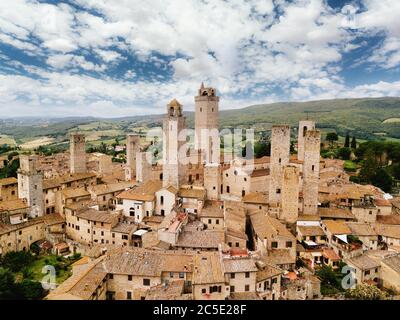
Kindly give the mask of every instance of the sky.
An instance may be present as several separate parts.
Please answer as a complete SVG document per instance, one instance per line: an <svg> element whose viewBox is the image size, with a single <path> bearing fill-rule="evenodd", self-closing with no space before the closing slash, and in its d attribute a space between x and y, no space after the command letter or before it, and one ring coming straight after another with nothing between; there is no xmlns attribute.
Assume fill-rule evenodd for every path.
<svg viewBox="0 0 400 320"><path fill-rule="evenodd" d="M31 116L82 116L115 117L163 113L166 105L172 98L177 98L188 112L194 110L194 99L201 82L216 88L220 99L220 109L239 108L255 104L283 101L302 101L341 98L400 96L400 0L354 0L350 1L318 0L145 0L63 0L0 0L0 117Z"/></svg>

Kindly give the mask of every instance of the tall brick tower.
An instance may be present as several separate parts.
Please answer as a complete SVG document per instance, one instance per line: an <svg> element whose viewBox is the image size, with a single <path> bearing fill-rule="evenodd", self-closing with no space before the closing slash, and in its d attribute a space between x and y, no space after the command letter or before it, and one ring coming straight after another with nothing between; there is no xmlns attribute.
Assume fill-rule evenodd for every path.
<svg viewBox="0 0 400 320"><path fill-rule="evenodd" d="M205 88L203 83L202 83L197 96L195 96L195 150L204 150L204 154L206 163L219 163L220 161L219 123L219 98L216 94L216 89L209 87Z"/></svg>
<svg viewBox="0 0 400 320"><path fill-rule="evenodd" d="M303 214L317 214L318 208L319 173L320 153L321 134L319 130L310 130L305 133L304 148L303 178Z"/></svg>
<svg viewBox="0 0 400 320"><path fill-rule="evenodd" d="M293 165L288 165L283 168L282 193L281 210L280 215L280 219L285 221L289 223L295 223L298 217L299 203L299 171L297 167Z"/></svg>
<svg viewBox="0 0 400 320"><path fill-rule="evenodd" d="M87 172L86 161L85 139L85 135L75 132L70 134L70 173L83 173Z"/></svg>
<svg viewBox="0 0 400 320"><path fill-rule="evenodd" d="M136 174L136 162L137 152L139 151L140 145L140 136L136 134L128 134L127 136L126 149L126 161L127 159L125 170L125 181L129 181L135 178Z"/></svg>
<svg viewBox="0 0 400 320"><path fill-rule="evenodd" d="M315 122L311 120L301 120L300 122L299 120L298 137L298 154L297 156L298 160L304 160L304 143L306 132L315 129Z"/></svg>
<svg viewBox="0 0 400 320"><path fill-rule="evenodd" d="M20 155L20 167L18 171L18 197L22 199L26 199L27 203L30 207L29 212L29 217L37 217L42 216L44 211L43 185L43 174L38 168L38 157L35 155Z"/></svg>
<svg viewBox="0 0 400 320"><path fill-rule="evenodd" d="M185 162L186 156L186 151L183 146L186 142L185 137L180 137L181 131L186 129L186 122L182 110L182 105L174 98L167 106L167 113L163 122L163 186L166 187L171 185L178 189L180 185L186 182L186 166Z"/></svg>
<svg viewBox="0 0 400 320"><path fill-rule="evenodd" d="M280 203L281 197L282 181L283 171L283 167L289 163L290 151L290 127L287 125L275 125L272 127L271 140L271 147L270 170L270 177L269 196L269 200L270 204L276 204Z"/></svg>

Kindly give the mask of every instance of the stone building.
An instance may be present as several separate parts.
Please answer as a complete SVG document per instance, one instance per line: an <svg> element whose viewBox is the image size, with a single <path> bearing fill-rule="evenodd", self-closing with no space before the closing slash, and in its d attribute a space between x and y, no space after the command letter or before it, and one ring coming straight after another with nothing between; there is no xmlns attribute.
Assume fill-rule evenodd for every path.
<svg viewBox="0 0 400 320"><path fill-rule="evenodd" d="M136 182L141 182L142 184L145 180L149 179L153 179L152 176L152 156L151 152L139 151L137 152L136 163Z"/></svg>
<svg viewBox="0 0 400 320"><path fill-rule="evenodd" d="M318 210L318 197L319 175L320 151L321 135L320 131L316 130L310 130L305 133L304 150L303 179L303 214L316 214Z"/></svg>
<svg viewBox="0 0 400 320"><path fill-rule="evenodd" d="M220 198L222 184L221 171L221 165L217 163L209 163L204 166L204 186L206 190L206 196L208 200L219 200Z"/></svg>
<svg viewBox="0 0 400 320"><path fill-rule="evenodd" d="M18 199L18 180L13 177L9 177L11 178L6 178L0 179L0 201L3 201L14 200Z"/></svg>
<svg viewBox="0 0 400 320"><path fill-rule="evenodd" d="M271 140L271 148L270 171L269 198L270 204L276 204L280 203L281 197L282 184L283 172L283 167L289 163L290 151L290 127L287 125L275 125L272 127Z"/></svg>
<svg viewBox="0 0 400 320"><path fill-rule="evenodd" d="M75 132L70 134L70 171L73 175L73 173L84 173L87 171L86 162L85 135Z"/></svg>
<svg viewBox="0 0 400 320"><path fill-rule="evenodd" d="M219 98L216 94L216 89L209 87L205 88L203 82L195 99L195 149L204 151L204 155L206 163L219 163L220 161L219 123Z"/></svg>
<svg viewBox="0 0 400 320"><path fill-rule="evenodd" d="M172 186L178 189L180 185L185 183L187 180L186 172L187 166L185 163L186 155L186 150L184 150L184 146L186 143L186 136L182 138L183 130L186 129L185 118L182 111L182 105L174 98L167 106L167 113L164 119L163 126L163 186L165 187Z"/></svg>
<svg viewBox="0 0 400 320"><path fill-rule="evenodd" d="M140 147L140 136L136 134L128 134L127 136L126 149L126 161L125 176L125 180L129 181L135 178L136 174L136 157Z"/></svg>
<svg viewBox="0 0 400 320"><path fill-rule="evenodd" d="M302 120L299 122L298 135L297 155L297 159L303 161L304 159L304 150L305 139L307 131L314 130L315 128L315 122L311 120Z"/></svg>
<svg viewBox="0 0 400 320"><path fill-rule="evenodd" d="M37 167L38 163L38 157L34 155L30 156L26 155L20 155L20 168L18 171L18 197L21 199L26 199L28 206L30 207L29 212L29 217L38 217L43 215L44 211L43 188L43 175L41 171L39 171Z"/></svg>
<svg viewBox="0 0 400 320"><path fill-rule="evenodd" d="M281 209L280 214L280 219L290 223L294 223L298 218L299 204L299 173L297 167L290 165L286 165L283 170L282 193Z"/></svg>

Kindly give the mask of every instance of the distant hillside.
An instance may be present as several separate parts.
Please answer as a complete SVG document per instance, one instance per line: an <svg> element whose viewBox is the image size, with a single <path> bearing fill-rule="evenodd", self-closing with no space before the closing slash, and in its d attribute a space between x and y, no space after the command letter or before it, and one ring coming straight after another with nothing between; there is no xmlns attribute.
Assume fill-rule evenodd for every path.
<svg viewBox="0 0 400 320"><path fill-rule="evenodd" d="M339 134L343 135L348 131L360 138L373 139L379 136L384 135L395 138L400 138L400 98L365 98L361 99L342 99L302 102L280 103L256 105L236 110L227 110L221 112L220 122L222 126L231 126L240 125L245 127L252 126L261 129L266 129L270 128L272 124L286 123L292 126L297 126L300 119L308 118L316 121L319 128L336 130Z"/></svg>
<svg viewBox="0 0 400 320"><path fill-rule="evenodd" d="M256 105L234 110L224 110L220 112L220 123L222 128L231 127L253 128L257 131L269 130L273 124L286 123L296 128L299 120L307 118L317 121L317 127L325 131L336 131L343 136L348 132L360 139L400 139L400 98L389 98L342 99L302 102L290 102ZM108 119L104 118L83 117L53 118L30 118L26 117L9 119L0 119L0 144L14 142L20 145L39 145L43 140L53 144L59 144L66 141L68 132L76 130L83 131L87 136L90 143L110 142L118 138L121 142L127 132L146 132L148 128L161 125L163 115L149 115L145 116L134 116ZM194 127L194 112L186 112L189 127Z"/></svg>

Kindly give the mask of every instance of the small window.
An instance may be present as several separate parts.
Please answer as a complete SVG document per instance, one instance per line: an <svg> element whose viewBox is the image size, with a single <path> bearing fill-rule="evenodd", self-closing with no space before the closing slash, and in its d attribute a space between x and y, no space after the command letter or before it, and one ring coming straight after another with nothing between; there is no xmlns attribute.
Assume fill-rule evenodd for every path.
<svg viewBox="0 0 400 320"><path fill-rule="evenodd" d="M150 286L150 279L143 279L143 285L146 286Z"/></svg>
<svg viewBox="0 0 400 320"><path fill-rule="evenodd" d="M246 292L250 291L250 286L249 285L245 285L245 290Z"/></svg>
<svg viewBox="0 0 400 320"><path fill-rule="evenodd" d="M235 279L235 273L231 273L230 277L231 279Z"/></svg>
<svg viewBox="0 0 400 320"><path fill-rule="evenodd" d="M273 248L277 248L278 247L278 243L276 241L272 241L274 242L271 242L271 247Z"/></svg>
<svg viewBox="0 0 400 320"><path fill-rule="evenodd" d="M245 272L245 278L249 278L250 276L250 272Z"/></svg>
<svg viewBox="0 0 400 320"><path fill-rule="evenodd" d="M132 275L128 275L128 281L132 281Z"/></svg>
<svg viewBox="0 0 400 320"><path fill-rule="evenodd" d="M132 300L132 292L128 291L127 294L127 300Z"/></svg>

